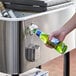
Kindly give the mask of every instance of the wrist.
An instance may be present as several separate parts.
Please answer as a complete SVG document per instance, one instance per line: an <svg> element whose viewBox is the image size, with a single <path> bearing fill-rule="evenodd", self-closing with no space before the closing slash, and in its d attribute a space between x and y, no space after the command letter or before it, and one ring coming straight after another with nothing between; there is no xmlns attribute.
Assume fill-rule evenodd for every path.
<svg viewBox="0 0 76 76"><path fill-rule="evenodd" d="M60 29L61 34L64 36L66 36L68 34L68 30L64 28Z"/></svg>

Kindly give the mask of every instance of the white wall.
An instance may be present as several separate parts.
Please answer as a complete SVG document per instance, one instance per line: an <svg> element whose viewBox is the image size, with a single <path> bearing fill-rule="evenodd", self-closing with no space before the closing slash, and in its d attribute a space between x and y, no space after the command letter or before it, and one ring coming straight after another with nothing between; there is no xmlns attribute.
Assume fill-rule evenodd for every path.
<svg viewBox="0 0 76 76"><path fill-rule="evenodd" d="M72 0L75 4L76 7L76 0Z"/></svg>
<svg viewBox="0 0 76 76"><path fill-rule="evenodd" d="M72 0L75 4L76 7L76 0Z"/></svg>
<svg viewBox="0 0 76 76"><path fill-rule="evenodd" d="M76 0L72 0L75 4L75 8L76 6ZM75 41L75 47L76 45L76 39ZM76 33L75 34L75 40L76 38ZM76 30L74 31L76 32Z"/></svg>

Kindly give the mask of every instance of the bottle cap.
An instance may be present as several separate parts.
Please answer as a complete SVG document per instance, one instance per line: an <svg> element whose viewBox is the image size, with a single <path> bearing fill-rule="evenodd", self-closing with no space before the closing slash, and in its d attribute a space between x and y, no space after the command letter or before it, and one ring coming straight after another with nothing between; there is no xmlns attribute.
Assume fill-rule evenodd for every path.
<svg viewBox="0 0 76 76"><path fill-rule="evenodd" d="M39 27L37 25L33 24L29 27L30 30L37 29Z"/></svg>

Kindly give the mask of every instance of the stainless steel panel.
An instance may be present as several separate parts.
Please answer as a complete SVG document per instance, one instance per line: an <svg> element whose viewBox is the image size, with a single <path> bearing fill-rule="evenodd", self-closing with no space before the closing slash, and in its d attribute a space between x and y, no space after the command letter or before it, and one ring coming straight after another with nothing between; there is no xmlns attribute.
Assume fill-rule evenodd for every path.
<svg viewBox="0 0 76 76"><path fill-rule="evenodd" d="M23 72L30 69L34 67L36 67L42 64L47 62L48 61L53 59L61 55L53 49L48 48L41 42L39 38L34 35L33 36L28 34L27 32L25 36L26 37L22 37L22 41L20 42L22 42L21 46L22 44L21 48L22 46L21 50L22 48L21 53L21 71ZM37 24L41 30L45 32L46 33L50 34L52 32L58 29L64 25L73 15L75 13L75 9L73 7L69 7L69 8L61 10L56 12L48 13L44 15L35 17L24 21L22 22L23 28L22 32L24 33L23 30L27 28L31 23ZM29 44L38 45L40 46L40 58L36 60L34 61L36 62L31 62L26 60L25 54L26 50L25 50L27 46L28 48ZM75 32L74 31L70 33L66 38L64 42L68 45L68 50L66 51L69 51L74 48L75 48L75 43L74 39L75 41L74 37L75 38L74 34Z"/></svg>
<svg viewBox="0 0 76 76"><path fill-rule="evenodd" d="M6 24L2 21L0 21L0 71L2 71L6 72L6 60L5 53L5 49L4 44L5 46L4 42L5 44L4 40L5 42L4 36L5 38L4 33L4 26L2 25Z"/></svg>
<svg viewBox="0 0 76 76"><path fill-rule="evenodd" d="M19 45L18 47L19 43L19 37L18 30L19 32L18 27L18 23L16 22L12 22L0 21L0 71L11 74L16 73L20 72L19 71Z"/></svg>
<svg viewBox="0 0 76 76"><path fill-rule="evenodd" d="M18 47L19 41L18 43L19 39L19 35L18 30L19 32L18 27L18 26L17 22L6 22L6 56L7 60L6 58L7 62L6 65L7 63L7 73L18 73L19 71L19 45Z"/></svg>

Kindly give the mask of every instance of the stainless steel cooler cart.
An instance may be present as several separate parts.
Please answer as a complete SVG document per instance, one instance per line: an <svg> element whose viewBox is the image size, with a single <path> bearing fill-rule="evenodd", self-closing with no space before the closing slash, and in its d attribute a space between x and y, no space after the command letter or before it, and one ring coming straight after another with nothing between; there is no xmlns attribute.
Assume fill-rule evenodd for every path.
<svg viewBox="0 0 76 76"><path fill-rule="evenodd" d="M32 23L37 24L42 31L44 31L44 32L49 34L54 31L58 29L64 25L73 15L75 13L75 9L73 4L72 3L68 5L59 6L58 8L53 7L51 8L55 8L49 11L39 13L23 12L14 11L14 12L16 16L16 18L8 18L0 17L0 71L5 73L10 74L13 76L18 76L19 74L24 72L30 69L38 66L47 62L48 61L53 59L61 55L62 54L60 54L53 49L50 49L45 46L36 36L29 33L28 30L28 26ZM64 42L68 45L68 49L67 52L74 48L75 48L75 31L71 32L65 39ZM34 49L32 47L33 45ZM29 54L26 54L27 53Z"/></svg>

